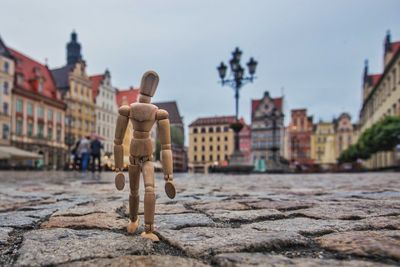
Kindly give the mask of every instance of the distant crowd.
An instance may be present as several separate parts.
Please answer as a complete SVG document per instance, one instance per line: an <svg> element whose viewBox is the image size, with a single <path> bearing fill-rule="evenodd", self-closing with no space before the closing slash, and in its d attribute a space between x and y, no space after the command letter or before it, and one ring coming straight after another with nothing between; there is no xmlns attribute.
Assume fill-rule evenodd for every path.
<svg viewBox="0 0 400 267"><path fill-rule="evenodd" d="M101 150L103 149L103 145L97 137L85 136L78 140L72 150L73 162L73 168L76 170L80 170L84 172L88 171L89 163L91 163L91 171L94 173L96 169L96 162L97 160L98 171L100 172L102 171L101 158Z"/></svg>

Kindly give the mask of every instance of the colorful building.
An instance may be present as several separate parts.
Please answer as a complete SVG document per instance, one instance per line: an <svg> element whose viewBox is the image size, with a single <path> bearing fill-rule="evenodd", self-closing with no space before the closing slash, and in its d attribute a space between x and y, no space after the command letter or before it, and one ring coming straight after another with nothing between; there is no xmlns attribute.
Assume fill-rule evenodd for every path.
<svg viewBox="0 0 400 267"><path fill-rule="evenodd" d="M314 125L313 133L311 137L311 157L314 161L314 163L324 168L331 168L335 164L337 159L336 150L336 145L335 126L333 122L325 122L321 121Z"/></svg>
<svg viewBox="0 0 400 267"><path fill-rule="evenodd" d="M391 41L391 35L388 31L384 43L383 72L378 74L370 74L369 71L368 61L365 63L363 79L362 100L362 105L360 113L360 134L375 123L388 115L400 115L400 41L394 42ZM400 160L398 156L398 152L395 147L394 151L376 153L368 160L364 161L365 166L372 169L379 168L398 166L400 165Z"/></svg>
<svg viewBox="0 0 400 267"><path fill-rule="evenodd" d="M11 114L11 98L12 90L14 79L14 70L15 72L14 60L10 52L7 48L0 37L0 145L10 145Z"/></svg>
<svg viewBox="0 0 400 267"><path fill-rule="evenodd" d="M284 151L284 125L283 102L283 97L273 98L269 95L269 92L265 92L262 99L252 100L252 105L251 116L252 120L251 124L252 156L252 160L256 171L270 171L280 169L281 158Z"/></svg>
<svg viewBox="0 0 400 267"><path fill-rule="evenodd" d="M335 127L336 133L335 138L336 138L335 142L336 146L336 156L339 157L341 153L349 147L354 142L355 138L354 133L355 126L352 123L350 114L346 113L342 113L335 121Z"/></svg>
<svg viewBox="0 0 400 267"><path fill-rule="evenodd" d="M63 101L67 104L66 117L66 135L65 142L68 147L68 151L70 154L72 148L80 138L90 135L95 132L96 115L95 110L95 104L92 92L92 82L86 72L86 64L81 55L81 46L78 42L76 33L72 32L70 41L67 45L67 64L63 67L52 70L52 74L58 90L61 94Z"/></svg>
<svg viewBox="0 0 400 267"><path fill-rule="evenodd" d="M217 117L205 117L197 119L189 125L189 169L194 172L208 172L209 166L222 165L227 165L230 156L234 150L234 132L229 126L236 121L234 116L221 116Z"/></svg>
<svg viewBox="0 0 400 267"><path fill-rule="evenodd" d="M287 129L287 133L288 141L287 139L288 153L287 158L291 163L293 167L309 166L313 164L313 160L311 156L311 138L313 131L313 117L307 115L307 109L292 109L291 112L291 120Z"/></svg>
<svg viewBox="0 0 400 267"><path fill-rule="evenodd" d="M42 64L15 50L10 48L8 49L15 61L15 74L14 83L12 91L12 100L11 111L12 115L11 130L11 144L19 148L38 153L44 157L35 163L37 167L42 167L50 169L63 168L65 163L65 153L64 134L65 130L64 121L66 107L61 98L61 94L57 89L50 71L47 66Z"/></svg>
<svg viewBox="0 0 400 267"><path fill-rule="evenodd" d="M116 121L118 114L118 108L116 98L116 88L112 87L110 71L106 70L104 74L96 75L90 77L92 84L92 92L93 100L96 104L95 109L96 107L96 122L95 124L96 134L99 138L103 144L103 150L106 155L110 156L113 152L113 143Z"/></svg>
<svg viewBox="0 0 400 267"><path fill-rule="evenodd" d="M239 133L240 146L240 150L242 153L245 159L245 162L248 163L252 164L252 158L251 151L252 153L251 146L251 129L250 125L246 124L246 123L242 117L241 121L243 125L243 127Z"/></svg>

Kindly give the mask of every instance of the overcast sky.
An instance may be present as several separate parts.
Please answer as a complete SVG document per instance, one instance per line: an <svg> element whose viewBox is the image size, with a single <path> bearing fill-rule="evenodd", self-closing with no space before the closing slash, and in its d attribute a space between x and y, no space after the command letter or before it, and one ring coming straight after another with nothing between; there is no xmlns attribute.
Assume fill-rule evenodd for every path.
<svg viewBox="0 0 400 267"><path fill-rule="evenodd" d="M282 0L271 1L203 0L199 1L177 0L142 1L124 0L107 1L71 0L39 0L33 1L1 0L0 34L6 44L42 62L47 58L51 68L62 66L66 61L65 46L73 29L77 31L83 54L90 75L101 73L107 68L111 71L114 86L122 89L139 85L142 73L149 69L155 69L160 75L160 82L155 101L176 100L186 125L201 116L234 115L234 101L232 88L219 86L216 67L222 60L227 61L231 57L230 53L237 45L242 49L244 64L251 55L259 62L255 82L244 87L241 92L240 113L246 120L250 121L250 101L261 97L267 89L275 98L284 92L286 117L290 116L290 108L307 108L316 120L321 119L329 120L346 110L357 120L361 102L361 81L364 59L369 59L371 72L380 72L382 68L383 41L388 28L392 33L392 40L400 40L400 0L369 1L365 0L318 1Z"/></svg>

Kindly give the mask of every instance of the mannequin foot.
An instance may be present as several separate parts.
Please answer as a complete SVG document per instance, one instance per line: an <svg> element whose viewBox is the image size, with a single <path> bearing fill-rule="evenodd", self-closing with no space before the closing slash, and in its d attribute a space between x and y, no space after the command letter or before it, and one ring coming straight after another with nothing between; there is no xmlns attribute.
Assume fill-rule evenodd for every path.
<svg viewBox="0 0 400 267"><path fill-rule="evenodd" d="M158 236L151 232L142 232L141 235L142 237L152 240L154 242L159 242L159 240Z"/></svg>
<svg viewBox="0 0 400 267"><path fill-rule="evenodd" d="M127 228L127 232L130 233L134 233L137 229L139 225L139 216L136 221L132 222L132 221L128 224Z"/></svg>

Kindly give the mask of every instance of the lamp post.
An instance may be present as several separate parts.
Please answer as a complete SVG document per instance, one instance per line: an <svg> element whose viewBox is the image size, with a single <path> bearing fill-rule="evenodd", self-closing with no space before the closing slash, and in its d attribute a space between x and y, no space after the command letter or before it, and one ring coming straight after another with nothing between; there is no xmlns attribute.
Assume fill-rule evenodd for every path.
<svg viewBox="0 0 400 267"><path fill-rule="evenodd" d="M232 53L232 57L229 62L230 69L229 74L227 73L228 67L223 61L217 68L221 81L222 86L227 86L231 87L234 91L235 103L235 122L231 126L235 134L234 152L231 158L230 164L232 164L232 161L239 161L233 163L237 163L244 159L240 151L240 144L239 133L243 126L239 120L239 92L242 87L246 84L253 81L256 77L254 76L258 62L251 57L246 64L248 68L248 75L245 74L245 69L241 66L240 59L241 61L242 51L237 47ZM241 160L238 158L242 158Z"/></svg>

